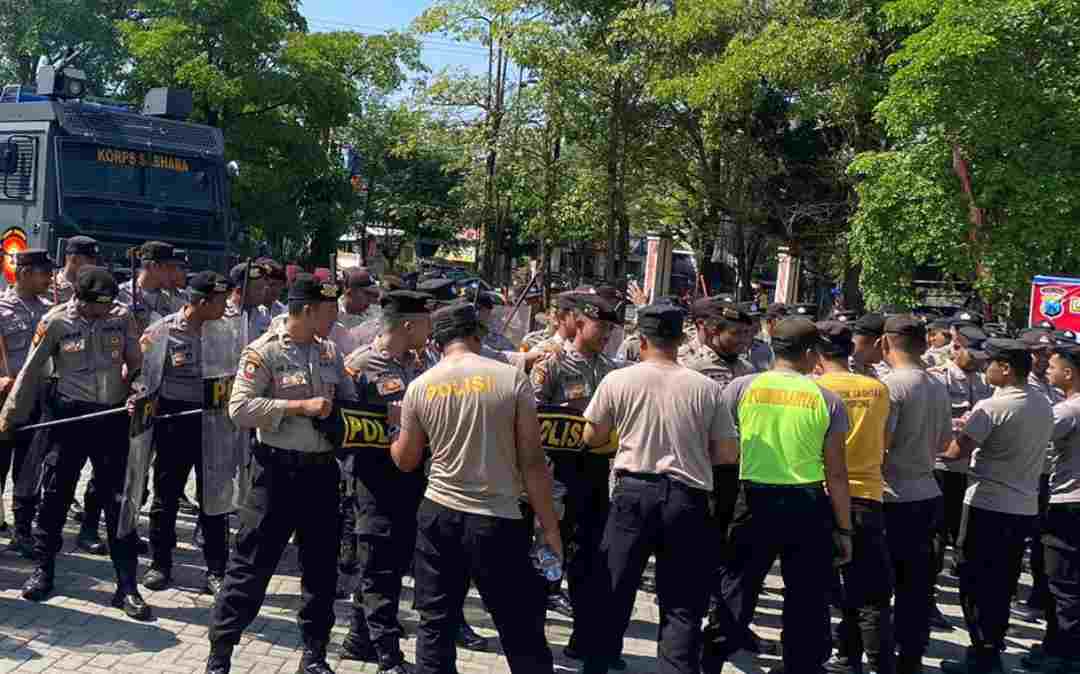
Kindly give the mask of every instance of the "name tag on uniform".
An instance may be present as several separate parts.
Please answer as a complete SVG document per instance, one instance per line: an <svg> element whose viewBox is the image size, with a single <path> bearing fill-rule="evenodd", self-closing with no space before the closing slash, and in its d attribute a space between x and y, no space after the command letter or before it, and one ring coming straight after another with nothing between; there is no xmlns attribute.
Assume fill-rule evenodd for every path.
<svg viewBox="0 0 1080 674"><path fill-rule="evenodd" d="M385 377L380 379L376 383L376 388L379 395L385 397L403 391L405 387L404 382L401 377Z"/></svg>
<svg viewBox="0 0 1080 674"><path fill-rule="evenodd" d="M283 374L280 379L280 386L283 388L287 388L308 385L308 378L306 374L298 371L297 373Z"/></svg>
<svg viewBox="0 0 1080 674"><path fill-rule="evenodd" d="M66 353L77 353L85 350L85 338L78 338L76 339L72 339L64 340L61 344L61 350Z"/></svg>

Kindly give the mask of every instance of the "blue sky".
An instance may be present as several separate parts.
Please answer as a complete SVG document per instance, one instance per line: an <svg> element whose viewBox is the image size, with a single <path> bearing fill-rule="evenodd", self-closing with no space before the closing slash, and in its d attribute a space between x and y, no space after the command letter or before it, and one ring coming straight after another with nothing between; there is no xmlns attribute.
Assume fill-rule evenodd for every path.
<svg viewBox="0 0 1080 674"><path fill-rule="evenodd" d="M404 31L432 0L303 0L301 11L307 19L311 31L352 30L364 33L375 33L395 29ZM423 37L423 60L434 72L446 67L465 67L478 72L486 71L486 53L482 46L455 43L445 36L432 35Z"/></svg>

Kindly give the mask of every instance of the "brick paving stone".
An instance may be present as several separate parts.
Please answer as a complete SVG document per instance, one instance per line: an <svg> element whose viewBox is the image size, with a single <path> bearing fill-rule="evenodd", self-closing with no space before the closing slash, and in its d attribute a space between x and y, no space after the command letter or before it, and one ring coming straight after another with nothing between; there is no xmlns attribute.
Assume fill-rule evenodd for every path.
<svg viewBox="0 0 1080 674"><path fill-rule="evenodd" d="M33 568L31 563L11 553L0 552L0 673L21 672L100 674L201 674L210 649L206 638L211 598L203 592L202 554L191 543L195 519L181 512L174 575L175 586L161 592L143 591L156 616L150 623L134 622L107 604L114 590L112 567L107 557L95 557L75 551L76 522L67 523L64 548L57 562L57 593L45 603L35 604L22 600L18 592ZM290 547L269 587L266 606L236 649L233 673L295 673L300 657L300 641L295 620L300 588L295 548ZM655 671L658 610L650 593L638 593L632 624L624 644L629 673ZM936 671L942 658L962 657L968 641L957 600L955 579L943 577L939 586L940 607L957 627L949 632L934 632L924 666ZM764 640L778 643L782 584L777 573L770 576L755 619L755 630ZM374 674L375 664L340 660L339 648L349 626L350 601L336 602L337 621L332 637L329 662L341 674ZM1007 641L1006 670L1018 669L1022 652L1042 638L1044 626L1013 622ZM462 674L500 674L509 671L502 654L459 650L458 667ZM578 670L580 665L561 654L569 636L570 620L549 612L547 631L559 673ZM779 656L758 656L742 653L726 666L724 674L756 674L779 664ZM418 615L411 608L411 581L407 578L400 616L409 633L402 645L408 659L414 661ZM466 606L467 621L497 645L497 634L474 589ZM90 470L86 470L77 493L80 500ZM8 514L12 488L4 489ZM1023 575L1024 593L1030 589L1030 576ZM148 559L140 559L140 572L146 571ZM6 536L0 536L0 549L7 544ZM145 536L145 517L140 527ZM193 480L188 490L193 495Z"/></svg>

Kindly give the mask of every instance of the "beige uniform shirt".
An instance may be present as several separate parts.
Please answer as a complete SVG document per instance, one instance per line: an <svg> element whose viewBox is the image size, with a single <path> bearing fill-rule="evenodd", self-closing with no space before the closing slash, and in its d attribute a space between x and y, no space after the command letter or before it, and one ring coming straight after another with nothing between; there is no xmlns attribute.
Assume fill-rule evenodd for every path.
<svg viewBox="0 0 1080 674"><path fill-rule="evenodd" d="M124 364L131 373L141 369L142 357L138 341L140 335L135 321L128 309L115 301L104 319L89 321L78 312L79 300L72 300L50 310L42 319L35 332L29 354L0 413L0 425L10 428L24 423L31 414L38 391L50 373L48 365L51 359L57 379L57 395L71 401L111 406L122 404L128 396L129 386L123 375Z"/></svg>
<svg viewBox="0 0 1080 674"><path fill-rule="evenodd" d="M253 342L243 351L229 404L229 414L238 427L256 428L258 441L279 449L316 453L332 452L334 448L321 433L317 431L308 417L284 415L289 401L323 397L333 400L337 397L348 399L355 398L355 388L345 372L342 357L331 340L320 340L307 344L297 344L289 337L283 322Z"/></svg>
<svg viewBox="0 0 1080 674"><path fill-rule="evenodd" d="M53 305L39 297L33 297L28 299L20 298L14 287L10 287L0 295L0 335L3 339L6 353L8 372L0 372L0 376L16 376L27 358L33 336L40 321Z"/></svg>
<svg viewBox="0 0 1080 674"><path fill-rule="evenodd" d="M603 354L589 356L578 351L571 342L566 342L556 355L534 365L531 375L531 382L536 400L542 404L566 406L580 411L584 410L595 393L601 382L609 373L621 367L615 360Z"/></svg>
<svg viewBox="0 0 1080 674"><path fill-rule="evenodd" d="M701 343L696 337L692 340L688 341L679 349L678 358L681 365L701 373L725 387L735 378L755 373L754 367L746 360L738 356L725 358L711 347Z"/></svg>

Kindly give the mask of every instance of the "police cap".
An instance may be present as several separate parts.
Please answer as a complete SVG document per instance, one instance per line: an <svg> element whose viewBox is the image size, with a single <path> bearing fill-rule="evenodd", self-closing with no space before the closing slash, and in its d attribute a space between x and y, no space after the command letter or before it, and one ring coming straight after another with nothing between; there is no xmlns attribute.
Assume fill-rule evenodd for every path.
<svg viewBox="0 0 1080 674"><path fill-rule="evenodd" d="M14 262L17 269L30 268L43 269L51 271L54 266L53 262L46 251L41 249L29 249L24 251L13 253Z"/></svg>
<svg viewBox="0 0 1080 674"><path fill-rule="evenodd" d="M852 331L849 323L836 320L818 322L816 326L821 337L821 342L817 347L822 353L830 356L843 357L850 355L853 350Z"/></svg>
<svg viewBox="0 0 1080 674"><path fill-rule="evenodd" d="M638 330L643 336L664 339L674 339L682 337L685 312L680 308L671 304L659 304L655 303L639 309L637 313Z"/></svg>
<svg viewBox="0 0 1080 674"><path fill-rule="evenodd" d="M95 257L100 254L99 244L96 240L90 237L81 235L72 237L66 240L65 245L65 255L79 255Z"/></svg>
<svg viewBox="0 0 1080 674"><path fill-rule="evenodd" d="M809 349L825 343L816 325L807 318L801 316L785 318L777 323L772 333L772 343L777 350L792 349Z"/></svg>
<svg viewBox="0 0 1080 674"><path fill-rule="evenodd" d="M608 301L599 295L595 294L578 293L575 298L576 302L575 310L592 320L603 321L619 324L623 323L622 318Z"/></svg>
<svg viewBox="0 0 1080 674"><path fill-rule="evenodd" d="M957 334L966 340L968 350L981 352L983 345L988 338L985 332L978 327L970 324L962 325L957 329Z"/></svg>
<svg viewBox="0 0 1080 674"><path fill-rule="evenodd" d="M143 244L140 249L139 254L140 258L145 262L176 263L181 261L172 245L165 242L157 241L150 241Z"/></svg>
<svg viewBox="0 0 1080 674"><path fill-rule="evenodd" d="M1052 335L1057 342L1065 345L1077 343L1077 336L1075 332L1070 330L1057 330L1052 333Z"/></svg>
<svg viewBox="0 0 1080 674"><path fill-rule="evenodd" d="M804 303L802 304L797 304L790 313L791 315L804 317L812 321L816 318L818 311L818 306L815 304Z"/></svg>
<svg viewBox="0 0 1080 674"><path fill-rule="evenodd" d="M417 291L429 294L433 298L439 302L453 302L456 298L454 287L455 283L452 279L440 278L430 278L420 282L417 287Z"/></svg>
<svg viewBox="0 0 1080 674"><path fill-rule="evenodd" d="M707 297L695 301L691 308L691 314L697 320L721 320L744 324L751 324L751 318L735 304L718 297Z"/></svg>
<svg viewBox="0 0 1080 674"><path fill-rule="evenodd" d="M256 259L256 263L263 269L267 279L273 281L287 281L287 275L285 267L280 263L267 257Z"/></svg>
<svg viewBox="0 0 1080 674"><path fill-rule="evenodd" d="M1049 351L1056 345L1056 341L1050 331L1044 330L1027 330L1020 336L1019 341L1025 344L1030 351Z"/></svg>
<svg viewBox="0 0 1080 674"><path fill-rule="evenodd" d="M856 335L879 337L884 334L886 321L885 316L879 313L869 313L862 316L854 323L853 332Z"/></svg>
<svg viewBox="0 0 1080 674"><path fill-rule="evenodd" d="M976 312L969 310L962 310L953 315L953 323L958 324L967 323L982 327L984 321L981 315Z"/></svg>
<svg viewBox="0 0 1080 674"><path fill-rule="evenodd" d="M949 331L952 325L952 320L945 318L941 318L930 322L927 326L928 330L932 330L945 332Z"/></svg>
<svg viewBox="0 0 1080 674"><path fill-rule="evenodd" d="M230 271L229 277L234 286L238 287L243 285L245 276L245 271L248 270L247 276L248 280L255 280L265 278L266 274L266 270L260 265L254 262L250 263L250 268L248 271L249 264L246 262L235 265Z"/></svg>
<svg viewBox="0 0 1080 674"><path fill-rule="evenodd" d="M363 268L353 268L348 271L345 276L345 284L347 289L355 290L374 289L375 286L374 281L369 271Z"/></svg>
<svg viewBox="0 0 1080 674"><path fill-rule="evenodd" d="M79 271L76 283L76 297L82 302L111 305L117 296L119 288L115 279L109 271L101 267L93 266L84 266Z"/></svg>
<svg viewBox="0 0 1080 674"><path fill-rule="evenodd" d="M618 303L620 300L620 294L618 289L613 286L606 285L596 286L593 291L596 295L600 296L613 305Z"/></svg>
<svg viewBox="0 0 1080 674"><path fill-rule="evenodd" d="M339 294L339 286L335 283L324 283L312 274L306 273L297 273L288 291L288 302L320 302L337 301Z"/></svg>
<svg viewBox="0 0 1080 674"><path fill-rule="evenodd" d="M763 315L760 305L757 302L751 301L743 302L737 304L738 309L747 315L751 320L759 318Z"/></svg>
<svg viewBox="0 0 1080 674"><path fill-rule="evenodd" d="M1031 357L1028 345L1021 340L1009 339L988 339L983 345L983 350L991 361L998 361L1022 366L1026 369L1030 367Z"/></svg>
<svg viewBox="0 0 1080 674"><path fill-rule="evenodd" d="M834 313L832 320L843 323L854 323L858 318L858 312L847 310L839 310Z"/></svg>
<svg viewBox="0 0 1080 674"><path fill-rule="evenodd" d="M194 295L208 296L217 293L226 293L233 289L233 285L224 275L211 271L204 271L195 274L191 277L188 283L190 293Z"/></svg>
<svg viewBox="0 0 1080 674"><path fill-rule="evenodd" d="M883 327L883 334L911 337L921 339L925 339L926 335L926 328L925 324L914 317L909 315L898 315L892 316L885 320Z"/></svg>
<svg viewBox="0 0 1080 674"><path fill-rule="evenodd" d="M575 309L577 306L577 302L576 298L578 293L571 291L568 291L557 294L555 297L555 305L558 310L565 311L569 311Z"/></svg>
<svg viewBox="0 0 1080 674"><path fill-rule="evenodd" d="M401 318L413 315L426 315L430 313L429 309L430 295L416 291L402 290L396 290L384 294L380 300L380 304L383 310L383 315L392 318Z"/></svg>
<svg viewBox="0 0 1080 674"><path fill-rule="evenodd" d="M454 338L473 334L480 329L481 324L477 310L473 304L466 302L457 302L441 307L432 313L432 334L436 341L444 343Z"/></svg>

